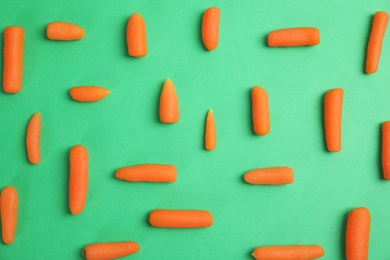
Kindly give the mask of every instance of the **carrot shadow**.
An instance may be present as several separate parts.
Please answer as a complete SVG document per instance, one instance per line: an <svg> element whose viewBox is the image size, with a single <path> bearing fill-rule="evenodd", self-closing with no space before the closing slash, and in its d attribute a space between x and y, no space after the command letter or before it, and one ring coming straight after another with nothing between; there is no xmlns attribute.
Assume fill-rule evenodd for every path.
<svg viewBox="0 0 390 260"><path fill-rule="evenodd" d="M383 177L382 160L382 145L381 147L382 139L382 124L379 124L378 135L378 142L376 143L380 144L378 146L378 157L377 155L378 160L377 165L378 169L379 179L384 179Z"/></svg>
<svg viewBox="0 0 390 260"><path fill-rule="evenodd" d="M65 192L62 193L64 194L68 194L67 199L67 204L65 206L65 211L67 215L71 215L71 212L69 206L69 191L68 187L69 183L69 174L68 175L67 182L65 179L64 183L66 184L65 188ZM65 168L65 169L68 174L70 170L70 165L69 150L70 151L72 147L68 147L67 150L68 152L66 152L64 153L65 161L67 162Z"/></svg>
<svg viewBox="0 0 390 260"><path fill-rule="evenodd" d="M343 214L343 216L341 226L340 235L341 233L340 248L340 259L345 259L346 251L345 247L346 229L346 225L349 212L347 212Z"/></svg>
<svg viewBox="0 0 390 260"><path fill-rule="evenodd" d="M323 145L324 151L328 152L327 146L326 144L326 140L324 118L324 106L326 91L321 97L320 106L320 110L321 114L320 118L321 122L320 122L322 130L323 141Z"/></svg>
<svg viewBox="0 0 390 260"><path fill-rule="evenodd" d="M268 47L268 35L264 35L266 36L263 36L263 45L266 47Z"/></svg>
<svg viewBox="0 0 390 260"><path fill-rule="evenodd" d="M207 51L206 47L204 46L202 34L202 30L203 16L203 11L199 16L199 25L198 30L199 34L197 35L199 35L198 40L199 40L199 44L203 47L204 48L202 49Z"/></svg>
<svg viewBox="0 0 390 260"><path fill-rule="evenodd" d="M247 108L249 112L249 118L248 116L250 123L250 130L249 130L252 135L256 135L253 130L254 128L252 110L252 89L249 89L249 93L248 91L249 96L248 101L250 102L247 102L248 106Z"/></svg>
<svg viewBox="0 0 390 260"><path fill-rule="evenodd" d="M124 35L124 39L123 44L124 42L123 48L123 52L126 57L130 55L128 55L127 38L127 26L128 20L127 18L124 22L122 32L125 32L121 34Z"/></svg>
<svg viewBox="0 0 390 260"><path fill-rule="evenodd" d="M168 125L170 124L165 124L160 121L160 98L161 94L165 81L162 81L160 84L161 88L160 86L160 91L155 92L158 94L156 94L154 104L156 104L156 122L157 122L163 125Z"/></svg>
<svg viewBox="0 0 390 260"><path fill-rule="evenodd" d="M368 23L367 27L368 35L367 33L366 43L364 51L364 54L362 55L364 58L362 62L363 62L362 67L363 73L366 74L365 65L366 67L366 62L367 48L371 33L371 29L374 16L373 14L370 19L371 23Z"/></svg>

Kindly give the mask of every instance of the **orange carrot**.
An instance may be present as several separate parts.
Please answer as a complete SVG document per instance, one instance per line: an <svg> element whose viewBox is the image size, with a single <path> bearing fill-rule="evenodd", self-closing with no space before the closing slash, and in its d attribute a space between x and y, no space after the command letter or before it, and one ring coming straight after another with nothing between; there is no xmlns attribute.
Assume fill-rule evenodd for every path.
<svg viewBox="0 0 390 260"><path fill-rule="evenodd" d="M167 228L197 228L210 227L213 223L213 219L211 213L207 211L203 210L167 210L162 209L158 210L153 210L150 214L149 218L149 222L152 226L156 227Z"/></svg>
<svg viewBox="0 0 390 260"><path fill-rule="evenodd" d="M69 205L71 213L75 215L80 213L83 211L86 201L87 192L88 188L88 153L85 147L77 145L72 147L70 151L70 168L69 191Z"/></svg>
<svg viewBox="0 0 390 260"><path fill-rule="evenodd" d="M346 227L346 256L347 260L359 260L368 259L369 238L370 228L370 211L366 208L357 208L349 212Z"/></svg>
<svg viewBox="0 0 390 260"><path fill-rule="evenodd" d="M51 40L67 41L74 40L78 40L82 39L85 35L85 30L79 26L77 25L65 22L52 22L48 24L46 32L47 32L47 38Z"/></svg>
<svg viewBox="0 0 390 260"><path fill-rule="evenodd" d="M164 123L168 123L169 124L178 122L179 120L178 98L175 89L173 82L169 79L167 79L164 84L163 89L161 93L160 100L160 107L159 111L160 117L160 121Z"/></svg>
<svg viewBox="0 0 390 260"><path fill-rule="evenodd" d="M5 244L9 244L13 243L16 229L17 225L18 211L18 196L17 192L15 188L11 186L7 186L2 190L0 198L1 202L0 203L1 208L0 212L1 212L2 235L2 239Z"/></svg>
<svg viewBox="0 0 390 260"><path fill-rule="evenodd" d="M382 163L383 175L384 179L389 180L390 180L390 121L388 121L382 124Z"/></svg>
<svg viewBox="0 0 390 260"><path fill-rule="evenodd" d="M276 30L269 33L268 38L268 45L271 47L289 47L293 46L318 45L320 42L320 33L317 28L305 27L300 28L291 28Z"/></svg>
<svg viewBox="0 0 390 260"><path fill-rule="evenodd" d="M97 243L88 245L84 247L83 254L86 260L105 260L123 257L138 252L140 249L139 245L135 242L108 242L104 243Z"/></svg>
<svg viewBox="0 0 390 260"><path fill-rule="evenodd" d="M144 20L142 16L138 13L134 13L129 19L128 21L127 28L127 36L128 54L133 57L141 57L146 56L147 52L147 51L146 28Z"/></svg>
<svg viewBox="0 0 390 260"><path fill-rule="evenodd" d="M217 48L219 36L219 28L220 12L219 8L213 7L208 9L204 12L203 16L202 25L202 37L204 45L205 46L207 50L211 51Z"/></svg>
<svg viewBox="0 0 390 260"><path fill-rule="evenodd" d="M380 56L382 48L382 43L385 33L389 18L389 15L385 12L376 12L373 19L371 34L369 40L367 49L366 66L366 73L371 74L376 72L378 68L379 64Z"/></svg>
<svg viewBox="0 0 390 260"><path fill-rule="evenodd" d="M324 251L322 247L318 245L292 245L288 246L267 246L259 247L255 249L252 255L255 259L260 260L281 260L279 259L288 260L308 260L322 257L324 255Z"/></svg>
<svg viewBox="0 0 390 260"><path fill-rule="evenodd" d="M324 119L325 135L327 147L330 152L339 152L341 149L341 123L342 115L343 93L344 93L343 89L337 88L339 89L334 89L327 92L325 96L324 103Z"/></svg>
<svg viewBox="0 0 390 260"><path fill-rule="evenodd" d="M294 174L292 169L288 167L277 167L273 168L268 168L256 169L248 172L244 175L244 179L247 183L252 184L263 184L274 185L289 184L293 182L294 178Z"/></svg>
<svg viewBox="0 0 390 260"><path fill-rule="evenodd" d="M252 88L252 112L254 132L258 135L263 136L269 133L270 129L270 120L268 104L268 96L266 91L263 88L256 86Z"/></svg>
<svg viewBox="0 0 390 260"><path fill-rule="evenodd" d="M172 165L147 164L140 164L142 165L124 167L118 170L115 175L117 179L133 182L176 182L176 167Z"/></svg>
<svg viewBox="0 0 390 260"><path fill-rule="evenodd" d="M17 26L10 26L4 29L4 39L3 54L4 58L3 75L3 91L7 93L16 93L20 91L22 86L23 59L24 37L24 28Z"/></svg>
<svg viewBox="0 0 390 260"><path fill-rule="evenodd" d="M41 158L40 153L40 137L41 127L42 123L40 113L35 113L30 120L27 128L26 141L26 145L28 158L29 162L33 164L37 164L39 163Z"/></svg>
<svg viewBox="0 0 390 260"><path fill-rule="evenodd" d="M78 86L80 87L75 87L71 88L69 93L72 98L73 99L80 102L93 102L98 101L110 94L110 91L104 88L96 86Z"/></svg>
<svg viewBox="0 0 390 260"><path fill-rule="evenodd" d="M214 118L213 111L211 108L208 112L206 119L205 134L205 149L208 150L214 150L216 147L216 128Z"/></svg>

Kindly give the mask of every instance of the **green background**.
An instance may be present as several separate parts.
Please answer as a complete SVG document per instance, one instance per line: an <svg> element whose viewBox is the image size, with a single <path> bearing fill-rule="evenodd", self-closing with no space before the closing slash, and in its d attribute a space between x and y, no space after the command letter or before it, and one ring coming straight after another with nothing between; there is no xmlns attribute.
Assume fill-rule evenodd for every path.
<svg viewBox="0 0 390 260"><path fill-rule="evenodd" d="M390 34L385 36L379 71L373 75L364 75L365 52L373 15L377 10L390 11L388 0L374 1L339 0L223 1L133 1L129 0L103 1L2 0L0 21L1 31L11 24L25 27L25 46L23 84L22 91L14 96L0 92L0 188L13 184L19 192L19 219L15 242L8 246L0 243L0 259L81 259L82 248L89 243L107 241L137 241L142 249L127 259L251 259L251 250L260 245L319 244L326 250L323 259L344 259L344 235L346 215L354 207L365 206L371 210L370 259L389 259L388 243L390 236L390 183L383 180L380 161L380 124L390 118ZM89 188L86 207L81 215L71 216L68 207L68 150L75 144L85 145L89 152ZM190 230L160 229L149 226L147 220L149 212L156 208L179 209L207 209L213 214L214 224L211 228ZM342 152L333 155L326 151L323 134L322 111L324 93L331 88L344 88ZM114 172L120 167L142 163L176 164L178 171L177 182L168 184L130 183L114 179ZM265 43L267 34L273 29L310 26L320 28L322 42L316 47L268 48ZM243 182L243 174L251 169L274 166L291 166L296 174L293 185L277 186L253 186ZM252 130L250 91L255 84L264 87L269 95L271 130L266 137L255 136ZM128 17L135 12L141 12L147 27L148 55L138 60L127 55L125 32ZM176 125L164 125L158 121L158 99L165 78L173 79L179 98L181 119ZM216 5L221 11L219 47L213 52L205 51L200 38L201 16L205 9ZM29 165L24 146L27 122L34 112L42 112L43 126L41 136L42 162L38 165ZM51 21L65 21L81 25L86 31L85 39L73 42L58 42L46 40L45 27ZM71 87L81 85L98 85L112 90L108 97L98 103L77 103L69 98L68 92ZM203 149L203 133L206 113L209 108L214 109L218 137L216 150L210 152Z"/></svg>

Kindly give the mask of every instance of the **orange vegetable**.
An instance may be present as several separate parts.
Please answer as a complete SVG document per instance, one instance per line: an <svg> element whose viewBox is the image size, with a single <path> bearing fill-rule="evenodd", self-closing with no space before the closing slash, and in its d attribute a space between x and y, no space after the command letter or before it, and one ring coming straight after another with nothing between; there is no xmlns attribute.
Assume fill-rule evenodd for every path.
<svg viewBox="0 0 390 260"><path fill-rule="evenodd" d="M69 191L69 205L71 213L75 215L80 213L83 211L86 201L87 192L88 188L88 153L85 147L77 145L72 147L70 151L70 168Z"/></svg>
<svg viewBox="0 0 390 260"><path fill-rule="evenodd" d="M376 12L373 20L370 38L368 44L367 50L366 65L366 73L371 74L376 72L378 68L382 47L382 43L385 33L389 18L389 15L385 12Z"/></svg>
<svg viewBox="0 0 390 260"><path fill-rule="evenodd" d="M77 25L65 22L52 22L48 24L46 32L47 32L47 38L51 40L67 41L72 40L78 40L82 39L85 35L85 30L79 26Z"/></svg>
<svg viewBox="0 0 390 260"><path fill-rule="evenodd" d="M42 123L40 113L35 113L30 120L27 128L26 141L26 145L28 158L29 162L33 164L37 164L39 163L41 158L40 153L40 137L41 127Z"/></svg>
<svg viewBox="0 0 390 260"><path fill-rule="evenodd" d="M324 251L322 247L318 245L291 245L289 246L267 246L259 247L255 249L252 255L255 259L260 260L308 260L322 257L324 255Z"/></svg>
<svg viewBox="0 0 390 260"><path fill-rule="evenodd" d="M384 179L389 180L390 180L390 121L388 121L382 124L382 166Z"/></svg>
<svg viewBox="0 0 390 260"><path fill-rule="evenodd" d="M172 165L147 164L140 164L142 165L124 167L118 170L115 175L117 179L133 182L176 182L176 167Z"/></svg>
<svg viewBox="0 0 390 260"><path fill-rule="evenodd" d="M3 91L7 93L16 93L20 91L22 86L23 59L24 37L24 28L17 26L10 26L4 29L4 39L3 54L4 58L3 69Z"/></svg>
<svg viewBox="0 0 390 260"><path fill-rule="evenodd" d="M216 147L216 128L214 118L213 111L211 108L208 112L206 119L205 134L205 149L208 150L214 150Z"/></svg>
<svg viewBox="0 0 390 260"><path fill-rule="evenodd" d="M98 101L110 94L110 91L104 88L96 86L78 86L80 87L75 87L71 88L69 93L72 98L73 99L80 102L93 102Z"/></svg>
<svg viewBox="0 0 390 260"><path fill-rule="evenodd" d="M337 88L339 89L334 89L327 92L325 96L324 103L324 117L325 135L327 147L330 152L339 152L341 149L341 123L342 115L343 93L344 93L343 89Z"/></svg>
<svg viewBox="0 0 390 260"><path fill-rule="evenodd" d="M205 46L207 50L211 51L217 48L219 36L219 28L220 14L220 10L215 7L211 7L213 8L208 8L204 13L202 23L202 37L204 45Z"/></svg>
<svg viewBox="0 0 390 260"><path fill-rule="evenodd" d="M161 93L160 100L160 110L159 108L160 120L161 122L171 124L171 123L175 123L179 121L179 116L178 99L173 82L169 79L167 79L164 84L163 89Z"/></svg>
<svg viewBox="0 0 390 260"><path fill-rule="evenodd" d="M86 260L106 260L123 257L138 252L140 249L139 245L135 242L109 242L105 243L97 243L88 245L84 247L83 254Z"/></svg>
<svg viewBox="0 0 390 260"><path fill-rule="evenodd" d="M147 51L146 28L144 20L140 14L139 13L135 13L129 18L127 26L127 36L128 54L133 57L141 57L146 56L147 52Z"/></svg>
<svg viewBox="0 0 390 260"><path fill-rule="evenodd" d="M370 230L370 211L366 208L357 208L349 212L346 227L346 260L359 260L368 259L369 236Z"/></svg>
<svg viewBox="0 0 390 260"><path fill-rule="evenodd" d="M18 211L18 196L17 192L15 188L11 186L7 186L2 190L0 198L0 208L1 206L0 214L1 212L2 239L5 244L9 244L13 243L16 229L17 225Z"/></svg>
<svg viewBox="0 0 390 260"><path fill-rule="evenodd" d="M294 178L294 174L292 169L288 167L277 167L273 168L268 168L256 169L248 172L244 175L244 179L247 183L252 184L263 184L274 185L289 184L293 182Z"/></svg>
<svg viewBox="0 0 390 260"><path fill-rule="evenodd" d="M258 135L263 136L269 133L270 129L270 120L268 104L268 96L266 91L263 88L256 86L252 88L252 112L254 132Z"/></svg>
<svg viewBox="0 0 390 260"><path fill-rule="evenodd" d="M199 228L208 227L213 224L213 219L211 213L207 211L203 210L167 210L162 209L158 210L153 210L150 214L149 218L149 222L152 226L156 227L167 228Z"/></svg>
<svg viewBox="0 0 390 260"><path fill-rule="evenodd" d="M268 38L268 45L271 47L288 47L297 46L314 45L318 45L320 42L320 33L317 28L304 27L300 28L291 28L276 30L269 33Z"/></svg>

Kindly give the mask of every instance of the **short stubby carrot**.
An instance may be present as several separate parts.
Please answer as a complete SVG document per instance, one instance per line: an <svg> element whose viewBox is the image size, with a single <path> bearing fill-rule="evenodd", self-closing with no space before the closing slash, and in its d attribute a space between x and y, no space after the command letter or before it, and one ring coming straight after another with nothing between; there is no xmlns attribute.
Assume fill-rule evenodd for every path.
<svg viewBox="0 0 390 260"><path fill-rule="evenodd" d="M318 245L290 245L288 246L267 246L259 247L255 249L252 255L255 259L260 260L307 260L319 258L324 255L324 251L322 247Z"/></svg>
<svg viewBox="0 0 390 260"><path fill-rule="evenodd" d="M346 227L346 260L359 260L368 259L369 238L370 228L370 213L368 209L361 207L353 210L349 212Z"/></svg>
<svg viewBox="0 0 390 260"><path fill-rule="evenodd" d="M14 241L17 224L18 218L18 196L17 192L15 188L11 186L7 186L2 190L0 198L0 208L2 232L2 239L5 244L10 244Z"/></svg>
<svg viewBox="0 0 390 260"><path fill-rule="evenodd" d="M204 139L205 145L205 149L208 150L214 150L216 147L216 129L213 111L211 108L208 112L206 119L205 132L205 141Z"/></svg>
<svg viewBox="0 0 390 260"><path fill-rule="evenodd" d="M142 165L130 166L121 168L117 170L115 175L118 179L127 181L132 182L176 182L176 175L177 171L175 166L171 165L153 164L140 164Z"/></svg>
<svg viewBox="0 0 390 260"><path fill-rule="evenodd" d="M19 26L10 26L5 28L4 33L3 60L3 91L10 94L20 92L22 85L23 59L24 39L24 29Z"/></svg>
<svg viewBox="0 0 390 260"><path fill-rule="evenodd" d="M138 13L134 13L129 19L128 21L127 28L127 36L128 54L133 57L142 57L147 55L147 47L146 32L146 28L144 20L142 16Z"/></svg>
<svg viewBox="0 0 390 260"><path fill-rule="evenodd" d="M170 124L175 123L179 121L179 114L178 99L175 88L173 82L169 79L167 79L164 84L160 97L160 104L159 111L160 121L164 123Z"/></svg>
<svg viewBox="0 0 390 260"><path fill-rule="evenodd" d="M342 115L343 93L344 93L343 89L337 88L339 89L334 89L327 92L325 96L324 103L324 120L325 136L327 148L330 152L339 152L341 149L341 129Z"/></svg>
<svg viewBox="0 0 390 260"><path fill-rule="evenodd" d="M37 164L39 163L41 159L40 148L40 137L41 127L42 123L40 113L35 113L31 118L28 125L27 129L26 140L26 144L28 159L31 164Z"/></svg>
<svg viewBox="0 0 390 260"><path fill-rule="evenodd" d="M382 163L383 175L384 179L389 180L390 180L390 121L388 121L382 124Z"/></svg>
<svg viewBox="0 0 390 260"><path fill-rule="evenodd" d="M75 215L81 213L85 207L86 199L88 188L88 153L86 148L80 145L76 145L71 148L69 157L70 161L70 168L69 191L69 206L71 213Z"/></svg>
<svg viewBox="0 0 390 260"><path fill-rule="evenodd" d="M78 40L82 39L85 35L85 30L81 27L77 25L65 22L61 22L57 21L58 22L52 22L47 25L46 34L47 32L47 38L51 40L66 41L74 40Z"/></svg>
<svg viewBox="0 0 390 260"><path fill-rule="evenodd" d="M213 219L211 213L207 211L203 210L174 210L161 209L157 210L154 210L150 213L149 218L149 222L152 226L156 227L165 228L199 228L210 227L213 223Z"/></svg>
<svg viewBox="0 0 390 260"><path fill-rule="evenodd" d="M367 48L366 67L366 73L370 74L375 73L378 69L381 52L382 48L382 44L389 18L389 15L385 12L376 12L373 19L372 27L370 36Z"/></svg>
<svg viewBox="0 0 390 260"><path fill-rule="evenodd" d="M112 242L98 243L90 244L84 247L83 253L82 253L86 260L105 260L123 257L129 255L136 253L140 250L139 245L135 242L128 241L130 242Z"/></svg>
<svg viewBox="0 0 390 260"><path fill-rule="evenodd" d="M278 185L285 184L291 184L294 180L294 175L293 170L289 167L276 167L274 168L265 168L252 170L248 172L244 175L244 179L247 183L252 184Z"/></svg>
<svg viewBox="0 0 390 260"><path fill-rule="evenodd" d="M303 27L301 28L289 28L277 30L270 32L268 36L268 46L273 47L282 47L303 46L309 46L318 45L320 42L320 33L317 28L307 27Z"/></svg>
<svg viewBox="0 0 390 260"><path fill-rule="evenodd" d="M77 86L79 87L74 87L70 89L69 93L72 98L73 99L80 102L93 102L98 101L104 98L111 93L110 92L110 91L104 88L97 86Z"/></svg>
<svg viewBox="0 0 390 260"><path fill-rule="evenodd" d="M268 134L270 130L270 119L268 103L268 96L267 92L263 88L256 86L252 88L252 110L253 126L255 134L258 135L263 136Z"/></svg>
<svg viewBox="0 0 390 260"><path fill-rule="evenodd" d="M207 50L211 51L217 48L218 44L219 36L219 28L220 16L220 12L219 8L213 7L211 7L206 10L203 15L202 24L202 38L204 45L205 46Z"/></svg>

